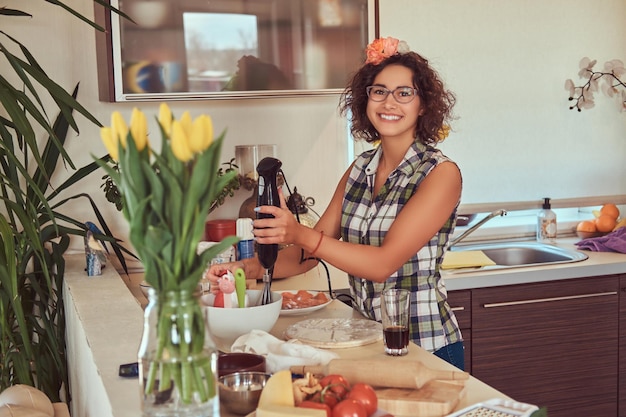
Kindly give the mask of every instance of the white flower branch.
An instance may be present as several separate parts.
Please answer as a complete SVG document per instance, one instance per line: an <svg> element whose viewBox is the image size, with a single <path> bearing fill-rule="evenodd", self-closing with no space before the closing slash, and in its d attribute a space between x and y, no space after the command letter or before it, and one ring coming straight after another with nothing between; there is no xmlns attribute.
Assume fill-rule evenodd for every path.
<svg viewBox="0 0 626 417"><path fill-rule="evenodd" d="M612 98L616 97L619 110L626 113L626 81L622 78L626 74L626 70L622 61L615 59L605 63L603 71L594 71L593 68L598 61L592 60L585 56L579 63L580 70L578 74L580 78L587 80L585 84L577 87L571 79L566 80L565 84L565 88L569 93L569 101L576 101L568 108L576 109L580 112L583 109L590 109L595 106L594 97L594 93L600 90L607 96Z"/></svg>

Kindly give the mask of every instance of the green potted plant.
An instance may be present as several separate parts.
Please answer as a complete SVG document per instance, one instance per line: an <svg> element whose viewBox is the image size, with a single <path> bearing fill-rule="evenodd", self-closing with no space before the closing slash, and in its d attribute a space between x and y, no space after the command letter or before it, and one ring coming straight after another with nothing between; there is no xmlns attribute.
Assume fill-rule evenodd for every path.
<svg viewBox="0 0 626 417"><path fill-rule="evenodd" d="M77 112L97 125L102 125L77 100L77 88L71 94L51 79L24 45L5 31L0 31L0 52L3 59L8 63L0 73L0 314L0 392L10 385L25 384L41 389L53 401L70 400L65 345L65 318L62 294L62 286L65 264L63 256L69 246L71 235L83 236L87 228L82 220L78 220L62 210L69 200L84 199L91 205L95 217L104 231L98 238L108 241L124 266L123 249L112 236L109 229L90 195L82 193L68 197L64 195L68 188L84 179L98 169L96 161L78 169L64 148L66 136L70 128L78 133L78 128L73 113ZM68 12L99 30L103 29L61 1L45 0L49 3L60 6ZM29 18L29 14L19 10L0 7L0 18ZM68 179L59 184L54 181L56 171L62 167L73 172ZM49 96L55 104L46 108L43 103L44 96ZM93 1L115 11L102 0ZM52 123L48 116L56 113L58 117ZM101 157L102 161L109 161L108 155ZM19 55L10 52L18 47ZM42 132L46 140L37 139ZM9 79L19 80L12 84Z"/></svg>

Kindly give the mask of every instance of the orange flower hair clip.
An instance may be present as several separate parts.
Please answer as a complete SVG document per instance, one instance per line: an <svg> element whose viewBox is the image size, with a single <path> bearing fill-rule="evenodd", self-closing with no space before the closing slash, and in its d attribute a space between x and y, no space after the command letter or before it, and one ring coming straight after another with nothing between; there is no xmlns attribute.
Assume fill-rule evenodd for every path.
<svg viewBox="0 0 626 417"><path fill-rule="evenodd" d="M384 38L380 38L376 39L369 44L366 49L366 59L365 64L370 64L377 65L387 58L397 54L403 54L409 52L410 50L407 43L392 37L388 37Z"/></svg>

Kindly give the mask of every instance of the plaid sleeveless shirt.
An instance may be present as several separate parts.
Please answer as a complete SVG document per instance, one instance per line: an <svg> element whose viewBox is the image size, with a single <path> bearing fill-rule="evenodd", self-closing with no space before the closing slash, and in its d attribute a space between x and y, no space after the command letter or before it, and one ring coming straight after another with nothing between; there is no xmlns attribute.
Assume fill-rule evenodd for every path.
<svg viewBox="0 0 626 417"><path fill-rule="evenodd" d="M447 301L447 292L440 274L440 268L450 235L455 227L456 207L444 226L413 256L383 283L375 283L349 274L350 289L358 310L368 318L381 321L380 296L384 288L405 288L411 291L410 316L410 339L428 351L434 352L442 347L462 340L457 321ZM341 232L343 241L376 246L380 246L397 215L432 169L442 162L451 161L436 148L416 141L408 150L402 162L390 175L377 196L372 196L376 171L382 152L381 147L363 153L356 160L347 183L342 206Z"/></svg>

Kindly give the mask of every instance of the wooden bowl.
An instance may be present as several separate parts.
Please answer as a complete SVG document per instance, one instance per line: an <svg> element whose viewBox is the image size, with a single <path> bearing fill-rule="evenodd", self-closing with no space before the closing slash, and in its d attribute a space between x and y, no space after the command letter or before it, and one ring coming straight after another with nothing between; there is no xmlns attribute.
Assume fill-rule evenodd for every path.
<svg viewBox="0 0 626 417"><path fill-rule="evenodd" d="M607 234L608 233L602 232L588 232L576 231L577 236L582 239L593 238L603 236Z"/></svg>
<svg viewBox="0 0 626 417"><path fill-rule="evenodd" d="M266 360L264 356L250 353L238 352L232 352L230 353L223 353L218 356L218 377L220 377L237 372L266 372Z"/></svg>

